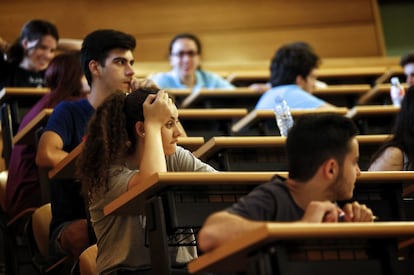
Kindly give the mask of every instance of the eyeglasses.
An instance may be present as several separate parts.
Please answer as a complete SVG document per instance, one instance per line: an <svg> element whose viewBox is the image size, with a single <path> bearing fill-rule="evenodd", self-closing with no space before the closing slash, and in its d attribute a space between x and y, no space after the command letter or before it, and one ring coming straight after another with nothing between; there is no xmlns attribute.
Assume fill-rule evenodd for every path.
<svg viewBox="0 0 414 275"><path fill-rule="evenodd" d="M183 58L186 54L189 57L194 57L198 55L198 52L194 51L180 51L176 53L171 53L172 56L177 56L175 57Z"/></svg>

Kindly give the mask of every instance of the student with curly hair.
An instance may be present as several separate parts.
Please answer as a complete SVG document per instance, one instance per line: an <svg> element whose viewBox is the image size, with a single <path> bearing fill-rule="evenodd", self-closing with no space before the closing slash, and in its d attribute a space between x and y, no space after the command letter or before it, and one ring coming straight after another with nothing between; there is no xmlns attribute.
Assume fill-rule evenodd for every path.
<svg viewBox="0 0 414 275"><path fill-rule="evenodd" d="M84 189L89 195L89 209L92 223L97 239L98 252L97 261L98 274L119 274L124 271L134 272L129 274L150 274L151 264L149 250L145 245L145 220L144 209L137 210L137 214L133 216L104 215L103 207L129 189L140 184L153 174L157 172L174 171L200 171L211 172L215 171L212 167L202 162L185 149L176 145L177 139L181 134L177 109L163 90L142 88L127 95L123 93L117 93L107 98L97 110L89 124L84 148L78 160L77 169ZM116 244L118 248L117 253L113 253L112 248Z"/></svg>

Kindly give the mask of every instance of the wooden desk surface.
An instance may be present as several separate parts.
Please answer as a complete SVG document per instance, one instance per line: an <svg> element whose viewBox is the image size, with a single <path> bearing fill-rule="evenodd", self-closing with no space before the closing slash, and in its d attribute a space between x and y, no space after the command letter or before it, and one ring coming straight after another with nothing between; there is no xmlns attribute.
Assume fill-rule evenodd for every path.
<svg viewBox="0 0 414 275"><path fill-rule="evenodd" d="M353 119L361 117L371 116L386 115L395 115L400 112L400 108L392 105L360 105L354 107L348 111L348 112L345 116Z"/></svg>
<svg viewBox="0 0 414 275"><path fill-rule="evenodd" d="M237 87L239 88L231 89L201 89L192 93L187 97L183 101L180 108L186 108L190 106L196 102L196 101L208 98L232 97L238 98L243 97L259 97L264 92L258 92L254 90L247 87Z"/></svg>
<svg viewBox="0 0 414 275"><path fill-rule="evenodd" d="M169 95L171 95L177 97L184 97L189 95L193 92L192 91L191 89L181 89L175 88L177 89L165 89Z"/></svg>
<svg viewBox="0 0 414 275"><path fill-rule="evenodd" d="M317 88L312 94L316 96L330 95L334 96L349 95L353 94L355 95L359 95L363 94L367 92L371 89L371 86L367 84L351 84L349 85L329 85L325 88Z"/></svg>
<svg viewBox="0 0 414 275"><path fill-rule="evenodd" d="M193 153L194 155L202 160L206 160L207 158L223 148L229 148L252 147L257 148L264 147L277 146L281 147L284 146L286 138L278 136L265 136L233 137L229 137L214 137L210 139L196 150Z"/></svg>
<svg viewBox="0 0 414 275"><path fill-rule="evenodd" d="M83 149L84 143L81 143L74 149L61 161L52 169L48 173L49 179L75 179L75 170L76 160L79 155ZM179 137L177 144L189 149L193 149L197 148L204 143L204 137Z"/></svg>
<svg viewBox="0 0 414 275"><path fill-rule="evenodd" d="M41 97L47 93L50 92L50 88L42 88L22 87L4 87L4 88L0 90L0 103L6 101L11 98L16 97L32 96L36 96Z"/></svg>
<svg viewBox="0 0 414 275"><path fill-rule="evenodd" d="M143 207L143 204L147 198L168 187L175 186L191 186L232 185L257 185L265 182L271 179L276 174L287 178L287 172L218 172L214 173L210 172L166 172L162 173L157 173L153 175L145 181L126 192L104 207L104 215L114 214L121 215L128 215L136 213L136 209ZM390 171L383 171L379 172L361 172L361 174L357 179L357 184L362 183L379 183L389 184L397 182L406 181L414 182L414 172L410 172L404 171L400 172Z"/></svg>
<svg viewBox="0 0 414 275"><path fill-rule="evenodd" d="M389 94L390 92L391 84L387 83L380 83L382 84L378 84L377 87L379 93L384 93ZM402 85L406 91L408 88L408 87L407 83L402 83Z"/></svg>
<svg viewBox="0 0 414 275"><path fill-rule="evenodd" d="M285 147L286 138L279 136L245 136L227 137L221 136L219 137L214 137L210 139L193 152L195 156L203 160L205 160L214 154L218 151L225 148L227 149L236 148L246 148L277 147ZM356 137L360 145L373 144L381 144L391 136L388 135L359 135Z"/></svg>
<svg viewBox="0 0 414 275"><path fill-rule="evenodd" d="M194 186L194 184L207 186L213 184L225 184L229 185L233 184L238 185L242 184L251 185L256 185L267 181L275 175L275 172L200 172L166 172L162 173L157 173L151 176L149 179L129 190L103 208L105 215L115 214L120 215L133 213L135 209L141 208L147 198L169 186ZM278 173L286 176L286 173Z"/></svg>
<svg viewBox="0 0 414 275"><path fill-rule="evenodd" d="M270 119L275 119L274 110L253 110L244 117L232 125L231 130L234 133L238 133L244 128L248 127L261 120ZM333 109L304 109L300 110L296 109L290 111L293 117L297 117L301 115L313 113L334 113L344 115L348 112L348 108L337 108Z"/></svg>
<svg viewBox="0 0 414 275"><path fill-rule="evenodd" d="M243 234L229 241L212 251L202 255L188 264L189 273L201 272L242 271L246 269L248 254L267 244L280 240L289 240L294 239L303 240L307 239L346 238L390 238L388 237L405 238L414 235L414 222L387 222L365 223L325 223L321 224L311 223L279 223L269 222L258 228L249 232Z"/></svg>
<svg viewBox="0 0 414 275"><path fill-rule="evenodd" d="M226 108L208 109L196 108L194 109L179 109L178 111L179 115L179 119L184 120L210 119L218 119L239 118L244 116L248 113L247 109L241 108Z"/></svg>
<svg viewBox="0 0 414 275"><path fill-rule="evenodd" d="M401 73L402 69L397 66L380 65L382 66L361 66L339 67L322 67L316 70L316 74L318 78L334 78L332 77L340 78L364 76L374 76L380 77L383 75L388 75L392 74ZM227 80L231 82L235 82L241 80L250 80L265 81L269 80L270 76L269 70L263 69L258 69L254 70L246 70L234 71L227 76Z"/></svg>
<svg viewBox="0 0 414 275"><path fill-rule="evenodd" d="M363 105L368 103L374 98L380 95L389 97L390 90L391 84L387 83L380 83L376 85L370 90L370 91L364 94L362 94L358 100L357 104L359 105ZM402 83L402 85L405 89L406 90L408 89L408 85L406 83Z"/></svg>
<svg viewBox="0 0 414 275"><path fill-rule="evenodd" d="M53 109L43 109L40 113L33 118L30 122L15 135L12 140L13 144L35 144L34 132L41 126L44 126L53 111Z"/></svg>

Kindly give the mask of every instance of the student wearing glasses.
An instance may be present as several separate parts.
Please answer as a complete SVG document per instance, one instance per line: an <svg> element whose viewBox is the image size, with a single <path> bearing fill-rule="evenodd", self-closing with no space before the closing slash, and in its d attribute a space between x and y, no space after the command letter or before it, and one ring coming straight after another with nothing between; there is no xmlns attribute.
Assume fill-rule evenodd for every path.
<svg viewBox="0 0 414 275"><path fill-rule="evenodd" d="M227 81L216 74L202 70L200 67L202 48L200 40L195 35L188 33L183 33L175 36L170 43L169 48L169 53L170 63L172 67L171 71L164 73L159 73L155 74L150 77L159 87L164 89L173 88L188 88L195 90L202 88L234 88L234 86Z"/></svg>

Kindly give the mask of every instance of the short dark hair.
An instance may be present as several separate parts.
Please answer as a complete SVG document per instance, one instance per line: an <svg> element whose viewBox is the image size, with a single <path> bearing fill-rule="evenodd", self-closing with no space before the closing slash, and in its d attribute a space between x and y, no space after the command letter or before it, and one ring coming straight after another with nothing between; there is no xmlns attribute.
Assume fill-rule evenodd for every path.
<svg viewBox="0 0 414 275"><path fill-rule="evenodd" d="M320 59L309 44L303 41L286 44L277 50L271 62L270 69L271 73L270 80L272 87L296 83L296 77L299 75L305 78L310 74L312 70L318 67Z"/></svg>
<svg viewBox="0 0 414 275"><path fill-rule="evenodd" d="M408 64L413 63L414 63L414 51L412 51L402 56L400 61L400 65L403 67Z"/></svg>
<svg viewBox="0 0 414 275"><path fill-rule="evenodd" d="M202 47L200 39L195 35L190 33L179 33L181 34L177 34L170 42L169 47L169 53L171 56L173 44L179 39L190 39L190 40L194 41L197 47L198 54L200 54L201 56L202 51Z"/></svg>
<svg viewBox="0 0 414 275"><path fill-rule="evenodd" d="M343 116L331 113L325 113L323 114L316 114L304 115L298 118L289 132L286 143L286 147L288 159L288 169L290 178L300 181L306 181L312 178L323 163L330 158L336 159L341 166L346 155L350 150L350 140L357 135L358 129L352 120Z"/></svg>
<svg viewBox="0 0 414 275"><path fill-rule="evenodd" d="M104 29L102 30L97 30L87 35L84 39L81 50L81 63L84 73L89 85L91 85L92 81L92 77L89 68L89 64L92 59L98 62L103 66L105 65L105 60L108 56L108 54L111 50L116 49L134 50L136 46L136 41L133 36L120 31L109 29Z"/></svg>

